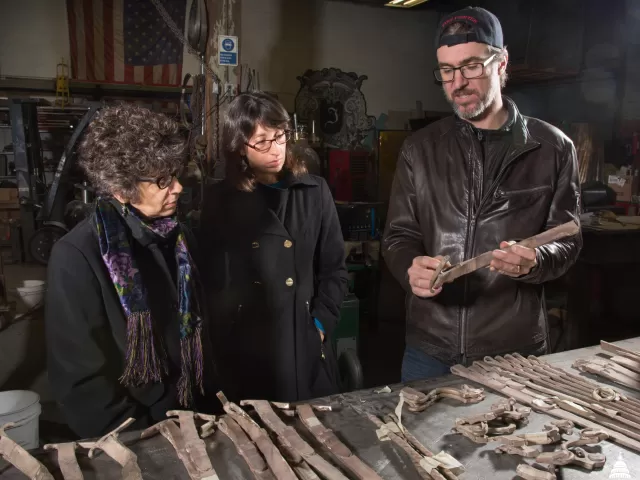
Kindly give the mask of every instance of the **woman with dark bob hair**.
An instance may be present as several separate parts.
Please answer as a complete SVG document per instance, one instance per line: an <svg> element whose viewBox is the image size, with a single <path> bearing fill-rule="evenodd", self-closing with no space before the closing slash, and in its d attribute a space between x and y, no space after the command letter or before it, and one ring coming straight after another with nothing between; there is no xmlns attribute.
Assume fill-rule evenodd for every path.
<svg viewBox="0 0 640 480"><path fill-rule="evenodd" d="M337 363L331 341L339 319L340 307L346 292L347 279L343 239L334 202L326 182L320 177L309 175L303 163L292 155L289 144L291 136L289 115L283 106L270 95L258 92L241 94L231 102L223 125L222 142L226 172L226 180L210 187L205 196L201 217L201 237L198 243L206 251L207 291L215 324L215 345L218 370L226 392L236 400L254 398L290 402L338 393Z"/></svg>
<svg viewBox="0 0 640 480"><path fill-rule="evenodd" d="M197 272L194 267L193 244L188 231L178 223L175 216L178 198L183 188L177 178L187 158L186 140L177 123L165 116L137 106L124 104L101 109L89 126L78 151L81 166L98 194L93 213L54 245L48 267L48 286L45 316L50 384L71 428L81 437L97 437L111 430L130 417L137 419L135 426L141 428L166 419L166 411L173 409L197 409L205 403L205 393L216 395L211 385L213 365Z"/></svg>

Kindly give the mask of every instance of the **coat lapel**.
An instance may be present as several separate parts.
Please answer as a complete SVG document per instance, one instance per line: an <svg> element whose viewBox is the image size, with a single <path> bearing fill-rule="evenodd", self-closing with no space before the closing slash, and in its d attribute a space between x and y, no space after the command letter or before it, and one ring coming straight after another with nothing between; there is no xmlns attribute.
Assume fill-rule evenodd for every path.
<svg viewBox="0 0 640 480"><path fill-rule="evenodd" d="M284 226L273 212L267 206L262 197L254 192L234 192L233 195L238 197L230 202L232 206L228 212L230 216L230 223L236 231L242 232L253 237L264 234L270 234L289 238L289 234Z"/></svg>

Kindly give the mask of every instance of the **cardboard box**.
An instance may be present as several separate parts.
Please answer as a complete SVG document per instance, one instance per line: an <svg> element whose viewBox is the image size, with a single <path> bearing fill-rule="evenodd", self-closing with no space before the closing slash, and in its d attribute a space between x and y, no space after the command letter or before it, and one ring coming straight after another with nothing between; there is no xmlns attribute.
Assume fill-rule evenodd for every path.
<svg viewBox="0 0 640 480"><path fill-rule="evenodd" d="M632 202L632 196L636 194L638 189L638 178L630 175L609 175L607 183L609 187L613 189L616 193L616 200L619 202Z"/></svg>
<svg viewBox="0 0 640 480"><path fill-rule="evenodd" d="M0 206L4 206L8 204L15 205L19 205L18 196L18 192L17 188L0 188Z"/></svg>

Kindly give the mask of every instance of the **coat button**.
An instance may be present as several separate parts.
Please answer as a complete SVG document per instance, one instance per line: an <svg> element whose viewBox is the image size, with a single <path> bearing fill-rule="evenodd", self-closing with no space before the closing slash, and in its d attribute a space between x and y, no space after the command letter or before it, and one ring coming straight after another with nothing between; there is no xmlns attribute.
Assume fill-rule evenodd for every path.
<svg viewBox="0 0 640 480"><path fill-rule="evenodd" d="M293 244L290 240L286 239L288 240L285 240L284 245L285 248L290 248L294 245Z"/></svg>
<svg viewBox="0 0 640 480"><path fill-rule="evenodd" d="M252 244L252 248L256 249L259 248L259 242L255 241Z"/></svg>
<svg viewBox="0 0 640 480"><path fill-rule="evenodd" d="M289 287L293 286L294 282L292 278L287 278L285 284Z"/></svg>

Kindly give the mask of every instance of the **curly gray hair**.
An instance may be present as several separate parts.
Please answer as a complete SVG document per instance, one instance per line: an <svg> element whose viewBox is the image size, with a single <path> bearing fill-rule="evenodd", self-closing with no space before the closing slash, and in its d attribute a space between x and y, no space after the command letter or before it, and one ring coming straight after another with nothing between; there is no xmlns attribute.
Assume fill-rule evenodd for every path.
<svg viewBox="0 0 640 480"><path fill-rule="evenodd" d="M123 103L102 108L90 124L78 150L80 164L94 188L102 195L119 195L129 202L136 202L139 198L139 178L157 178L175 173L185 163L187 152L187 138L180 130L179 124L166 116L137 105Z"/></svg>

